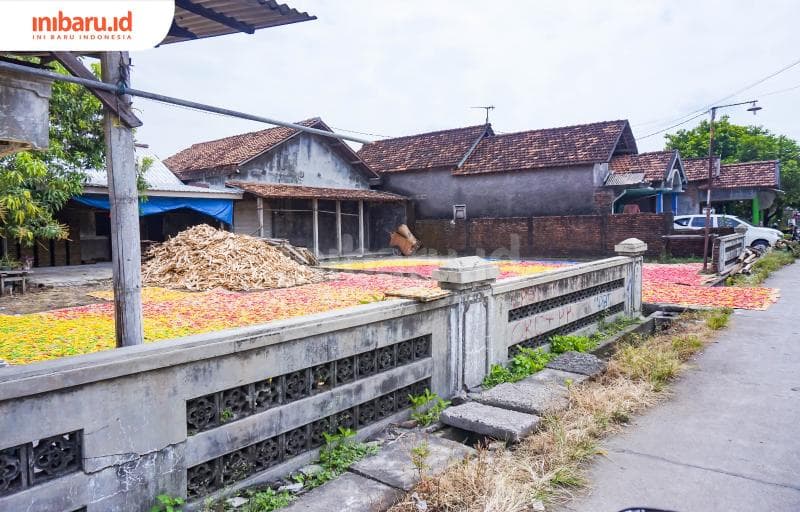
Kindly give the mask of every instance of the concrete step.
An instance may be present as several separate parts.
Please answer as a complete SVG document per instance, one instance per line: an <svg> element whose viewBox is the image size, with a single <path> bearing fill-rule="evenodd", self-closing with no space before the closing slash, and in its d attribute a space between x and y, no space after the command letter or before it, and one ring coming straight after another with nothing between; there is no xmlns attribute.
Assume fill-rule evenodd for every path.
<svg viewBox="0 0 800 512"><path fill-rule="evenodd" d="M400 438L384 446L378 454L367 458L351 466L350 470L358 474L396 488L409 491L420 481L420 472L412 460L412 450L424 446L428 453L421 461L425 466L423 473L428 474L437 474L445 470L448 466L474 454L476 450L463 444L431 434L416 432Z"/></svg>
<svg viewBox="0 0 800 512"><path fill-rule="evenodd" d="M280 511L285 512L375 512L387 510L403 496L404 492L379 482L348 472L302 496L296 501Z"/></svg>
<svg viewBox="0 0 800 512"><path fill-rule="evenodd" d="M442 414L440 420L444 424L507 442L517 442L524 437L538 429L541 420L538 416L483 404L476 402L469 402L464 404L446 409Z"/></svg>
<svg viewBox="0 0 800 512"><path fill-rule="evenodd" d="M540 416L567 408L569 400L568 383L578 383L588 378L587 376L553 369L545 369L521 381L514 383L504 383L482 392L471 395L472 399L483 404L504 409Z"/></svg>
<svg viewBox="0 0 800 512"><path fill-rule="evenodd" d="M547 368L584 375L590 377L596 376L605 371L607 364L605 361L592 354L571 351L561 354L547 364Z"/></svg>

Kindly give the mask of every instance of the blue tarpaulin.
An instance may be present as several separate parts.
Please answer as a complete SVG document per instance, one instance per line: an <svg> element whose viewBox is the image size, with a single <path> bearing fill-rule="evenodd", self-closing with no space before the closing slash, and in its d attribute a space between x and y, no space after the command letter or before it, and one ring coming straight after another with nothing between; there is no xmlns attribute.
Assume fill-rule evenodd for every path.
<svg viewBox="0 0 800 512"><path fill-rule="evenodd" d="M190 209L208 215L228 224L233 224L233 199L225 199L190 198L174 197L157 197L148 197L146 201L140 201L139 206L140 216L152 215L183 208ZM89 206L100 209L110 210L109 196L100 196L82 195L74 197L74 200Z"/></svg>

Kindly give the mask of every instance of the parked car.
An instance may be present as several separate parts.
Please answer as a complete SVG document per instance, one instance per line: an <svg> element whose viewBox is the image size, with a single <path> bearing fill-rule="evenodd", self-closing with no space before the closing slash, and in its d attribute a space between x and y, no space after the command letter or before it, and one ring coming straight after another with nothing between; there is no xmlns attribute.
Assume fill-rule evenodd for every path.
<svg viewBox="0 0 800 512"><path fill-rule="evenodd" d="M753 226L740 218L730 215L712 214L711 219L712 223L711 227L724 227L735 228L743 224L747 229L745 236L745 241L746 245L756 248L765 249L774 245L777 240L781 239L783 235L779 230L770 228ZM706 221L706 216L702 214L695 215L683 215L674 217L674 228L677 230L692 230L699 231L704 229Z"/></svg>

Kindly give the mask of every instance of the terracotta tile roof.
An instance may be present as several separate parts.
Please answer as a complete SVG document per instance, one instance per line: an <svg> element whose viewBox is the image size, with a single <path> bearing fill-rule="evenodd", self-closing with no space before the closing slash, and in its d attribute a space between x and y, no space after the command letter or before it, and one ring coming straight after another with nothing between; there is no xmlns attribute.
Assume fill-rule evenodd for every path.
<svg viewBox="0 0 800 512"><path fill-rule="evenodd" d="M447 167L455 167L473 145L486 131L488 125L478 125L468 127L431 132L396 138L380 140L364 146L359 150L358 155L376 172L390 172ZM490 124L488 130L492 133Z"/></svg>
<svg viewBox="0 0 800 512"><path fill-rule="evenodd" d="M703 158L686 158L682 159L686 175L689 182L693 182L703 180L707 180L708 174L708 157ZM715 157L714 159L715 173L717 168L719 165L719 157Z"/></svg>
<svg viewBox="0 0 800 512"><path fill-rule="evenodd" d="M771 160L769 161L760 161L726 164L722 165L719 176L714 179L714 187L719 188L772 188L776 189L780 188L778 160Z"/></svg>
<svg viewBox="0 0 800 512"><path fill-rule="evenodd" d="M285 141L299 132L291 128L281 127L275 127L267 129L194 144L190 147L179 152L164 160L165 164L177 175L182 179L189 179L197 176L198 172L214 169L234 169L243 162ZM312 127L322 121L318 118L312 118L295 123L305 126Z"/></svg>
<svg viewBox="0 0 800 512"><path fill-rule="evenodd" d="M779 161L775 160L759 161L722 164L718 174L714 179L713 188L780 188L779 171ZM703 158L683 159L685 171L690 182L697 182L703 189L708 175L708 158ZM719 158L715 158L715 165L719 165Z"/></svg>
<svg viewBox="0 0 800 512"><path fill-rule="evenodd" d="M268 198L324 199L331 200L362 200L376 202L395 202L408 200L403 196L386 192L364 189L348 189L315 187L286 184L276 184L235 181L226 181L227 186L235 187L257 196Z"/></svg>
<svg viewBox="0 0 800 512"><path fill-rule="evenodd" d="M227 174L245 162L283 143L299 133L298 130L285 127L276 127L195 144L163 161L181 180L199 179L205 176ZM334 139L330 139L333 146L350 162L369 177L378 177L357 155L346 143ZM320 118L316 117L295 123L304 126L328 131L332 131Z"/></svg>
<svg viewBox="0 0 800 512"><path fill-rule="evenodd" d="M637 173L644 173L646 180L651 182L662 181L666 178L667 174L670 169L677 152L676 150L668 150L666 151L661 151L637 154L616 155L611 160L609 164L609 168L611 172L616 174Z"/></svg>
<svg viewBox="0 0 800 512"><path fill-rule="evenodd" d="M609 161L621 140L627 145L627 151L636 152L635 141L626 120L613 121L512 133L486 137L480 142L471 156L462 167L454 171L455 175L460 175L564 166L583 165Z"/></svg>

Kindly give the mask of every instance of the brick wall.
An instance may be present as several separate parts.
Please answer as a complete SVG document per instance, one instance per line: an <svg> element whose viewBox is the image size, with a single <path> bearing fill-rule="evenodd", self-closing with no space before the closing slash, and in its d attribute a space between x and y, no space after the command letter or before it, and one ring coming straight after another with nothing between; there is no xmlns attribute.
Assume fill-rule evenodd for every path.
<svg viewBox="0 0 800 512"><path fill-rule="evenodd" d="M614 245L628 238L638 238L648 243L648 256L658 256L665 250L665 243L661 237L669 233L672 226L672 214L635 214L532 217L528 218L479 218L453 223L448 220L417 220L413 228L415 236L423 242L425 248L444 254L455 252L459 254L474 254L493 257L591 257L613 255Z"/></svg>
<svg viewBox="0 0 800 512"><path fill-rule="evenodd" d="M613 246L628 238L637 238L647 243L648 247L648 256L658 256L665 251L665 241L662 237L672 232L673 218L672 214L639 213L637 214L622 214L605 216L608 222L606 248L613 253Z"/></svg>
<svg viewBox="0 0 800 512"><path fill-rule="evenodd" d="M599 215L578 216L538 217L533 218L533 250L531 256L560 257L588 257L606 254L604 230L604 217Z"/></svg>

